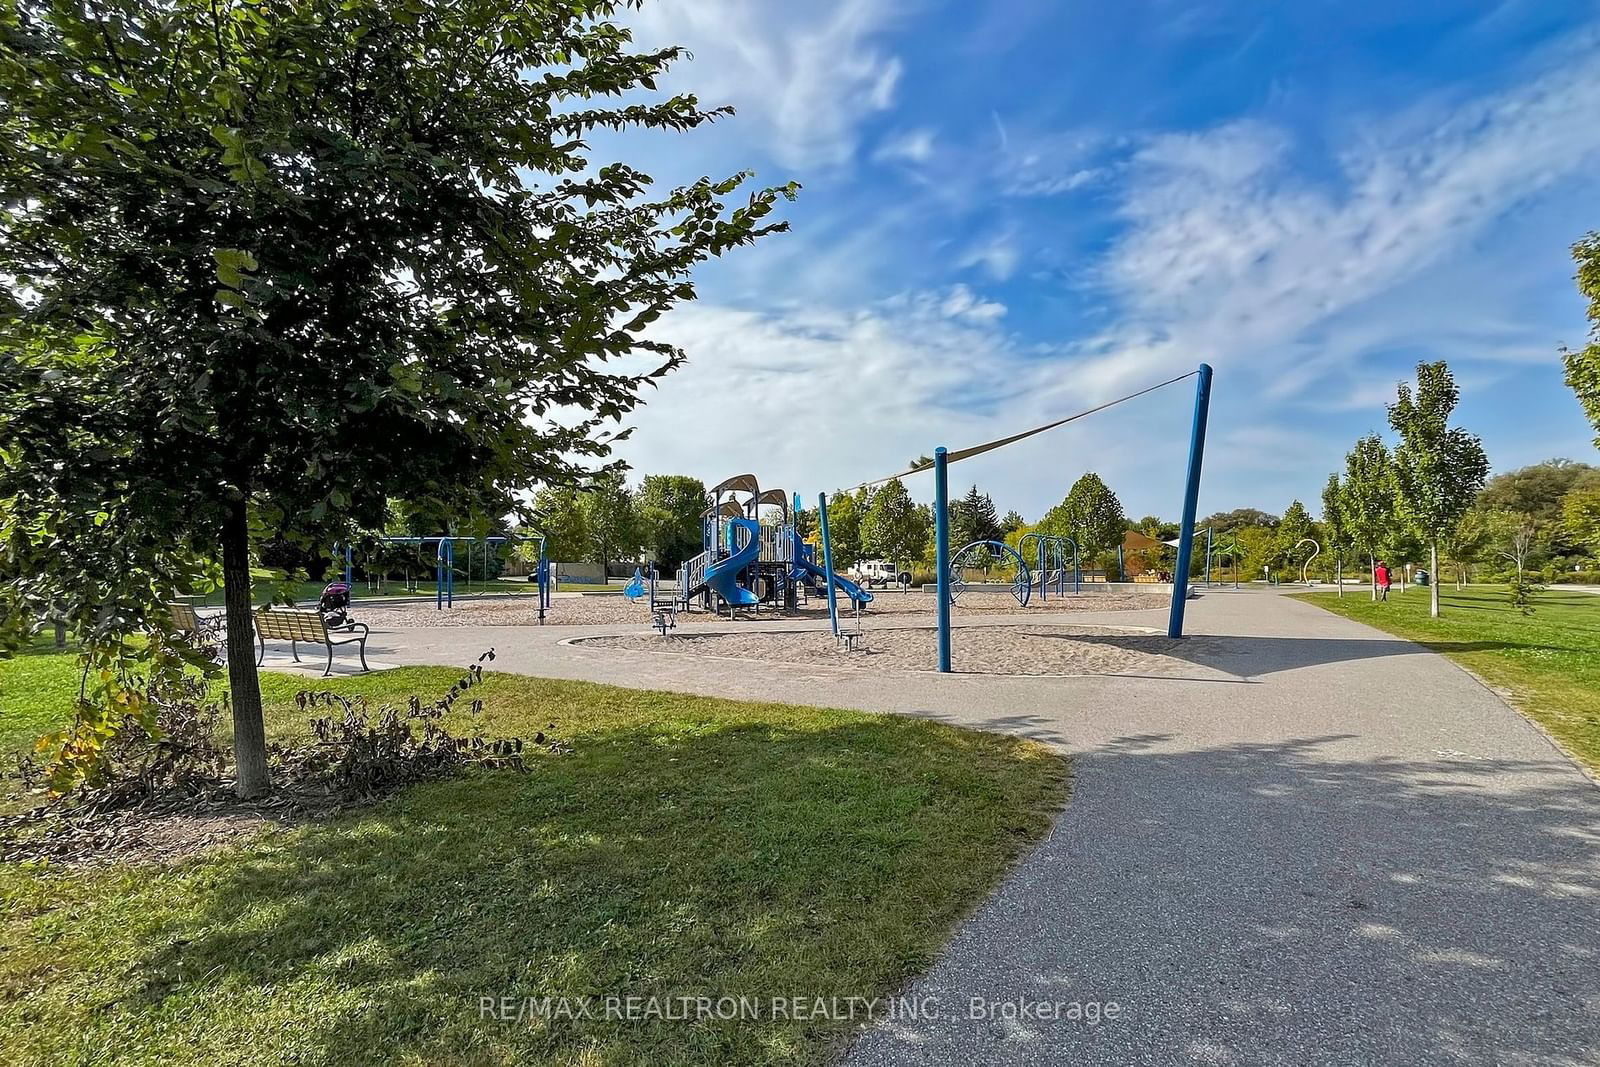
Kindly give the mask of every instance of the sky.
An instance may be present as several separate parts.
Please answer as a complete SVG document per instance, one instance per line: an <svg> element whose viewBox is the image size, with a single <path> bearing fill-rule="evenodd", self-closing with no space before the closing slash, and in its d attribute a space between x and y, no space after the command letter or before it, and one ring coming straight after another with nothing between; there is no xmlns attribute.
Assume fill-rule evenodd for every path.
<svg viewBox="0 0 1600 1067"><path fill-rule="evenodd" d="M629 419L634 434L617 449L635 473L691 473L711 483L743 472L806 497L892 474L940 444L956 450L1082 410L1209 362L1216 370L1199 514L1248 506L1279 513L1296 497L1318 512L1321 487L1359 434L1386 430L1384 405L1420 359L1448 359L1463 391L1456 422L1481 435L1496 471L1558 455L1600 463L1578 403L1562 382L1558 346L1583 344L1587 329L1567 249L1600 218L1600 5L1575 0L1202 2L1188 0L941 2L930 0L657 0L629 17L640 44L684 44L691 52L660 88L735 107L737 115L688 134L624 133L593 138L594 162L626 158L669 185L751 168L761 185L801 182L799 201L780 209L793 228L697 270L698 297L657 324L689 357ZM1193 400L1193 379L950 469L953 494L976 482L1005 510L1036 520L1085 470L1100 472L1133 515L1179 516ZM913 496L931 499L931 475L906 479Z"/></svg>

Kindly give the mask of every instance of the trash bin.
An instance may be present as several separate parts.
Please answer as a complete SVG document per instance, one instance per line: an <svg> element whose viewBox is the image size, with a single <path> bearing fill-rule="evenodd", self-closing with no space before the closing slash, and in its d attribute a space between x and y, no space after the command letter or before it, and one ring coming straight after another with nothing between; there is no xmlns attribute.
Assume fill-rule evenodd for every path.
<svg viewBox="0 0 1600 1067"><path fill-rule="evenodd" d="M1420 569L1414 573L1414 584L1424 587L1429 585L1430 577L1428 571Z"/></svg>

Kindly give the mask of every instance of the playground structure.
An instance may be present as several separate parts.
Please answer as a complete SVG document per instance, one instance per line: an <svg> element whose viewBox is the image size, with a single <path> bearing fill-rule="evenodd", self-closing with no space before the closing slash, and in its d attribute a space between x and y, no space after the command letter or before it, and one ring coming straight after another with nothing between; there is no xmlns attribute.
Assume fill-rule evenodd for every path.
<svg viewBox="0 0 1600 1067"><path fill-rule="evenodd" d="M1041 600L1048 599L1051 587L1055 587L1058 596L1066 595L1068 547L1070 548L1072 593L1081 593L1081 575L1078 543L1071 536L1056 536L1030 532L1019 539L1018 554L1024 561L1028 558L1030 541L1036 546L1037 569L1036 578Z"/></svg>
<svg viewBox="0 0 1600 1067"><path fill-rule="evenodd" d="M997 560L1004 566L1008 561L1014 565L1011 589L1020 606L1026 607L1030 598L1033 580L1031 571L1021 553L1002 542L989 540L980 540L965 545L952 557L948 584L950 603L958 602L960 595L966 591L965 573L968 567L982 560Z"/></svg>
<svg viewBox="0 0 1600 1067"><path fill-rule="evenodd" d="M1313 545L1313 551L1303 564L1302 569L1302 583L1309 587L1311 583L1308 576L1309 567L1311 563L1321 552L1321 545L1314 538L1306 537L1298 541L1294 547L1296 551L1303 545L1308 544Z"/></svg>
<svg viewBox="0 0 1600 1067"><path fill-rule="evenodd" d="M739 609L795 611L811 596L827 591L842 592L859 609L872 600L872 594L816 560L816 549L801 538L794 523L799 501L780 488L762 491L754 474L740 474L725 480L708 491L707 507L702 516L702 551L678 568L675 610L692 611L697 609L735 614ZM654 611L660 601L651 582L651 606Z"/></svg>

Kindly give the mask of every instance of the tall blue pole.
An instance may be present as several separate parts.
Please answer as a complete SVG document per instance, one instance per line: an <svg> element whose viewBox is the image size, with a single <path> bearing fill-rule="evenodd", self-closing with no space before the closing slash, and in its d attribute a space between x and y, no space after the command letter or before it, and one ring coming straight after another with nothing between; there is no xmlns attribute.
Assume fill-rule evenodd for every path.
<svg viewBox="0 0 1600 1067"><path fill-rule="evenodd" d="M819 525L823 550L823 561L830 619L833 635L838 638L839 628L834 575L831 559L831 542L829 532L826 498L825 493L819 493Z"/></svg>
<svg viewBox="0 0 1600 1067"><path fill-rule="evenodd" d="M949 572L949 554L947 450L943 446L936 448L934 456L935 478L936 585L938 605L938 670L943 673L951 673L951 626Z"/></svg>
<svg viewBox="0 0 1600 1067"><path fill-rule="evenodd" d="M1198 369L1194 414L1176 570L1174 580L1168 633L1169 639L1182 637L1200 482L1212 376L1212 368L1203 362Z"/></svg>

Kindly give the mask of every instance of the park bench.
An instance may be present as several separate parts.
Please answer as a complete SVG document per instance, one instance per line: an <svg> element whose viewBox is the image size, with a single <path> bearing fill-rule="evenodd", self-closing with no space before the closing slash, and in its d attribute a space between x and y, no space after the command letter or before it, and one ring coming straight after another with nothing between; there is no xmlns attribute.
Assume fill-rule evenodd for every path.
<svg viewBox="0 0 1600 1067"><path fill-rule="evenodd" d="M256 615L255 622L260 653L258 657L258 666L264 662L266 640L289 641L295 662L300 662L297 647L300 642L324 645L327 650L327 664L323 677L330 676L335 645L357 643L363 671L371 671L365 660L365 643L369 634L369 627L357 622L330 631L319 611L276 608L265 608Z"/></svg>
<svg viewBox="0 0 1600 1067"><path fill-rule="evenodd" d="M219 645L222 641L225 619L223 615L200 616L191 604L180 602L172 602L167 605L174 627L180 633L190 636L203 645Z"/></svg>

